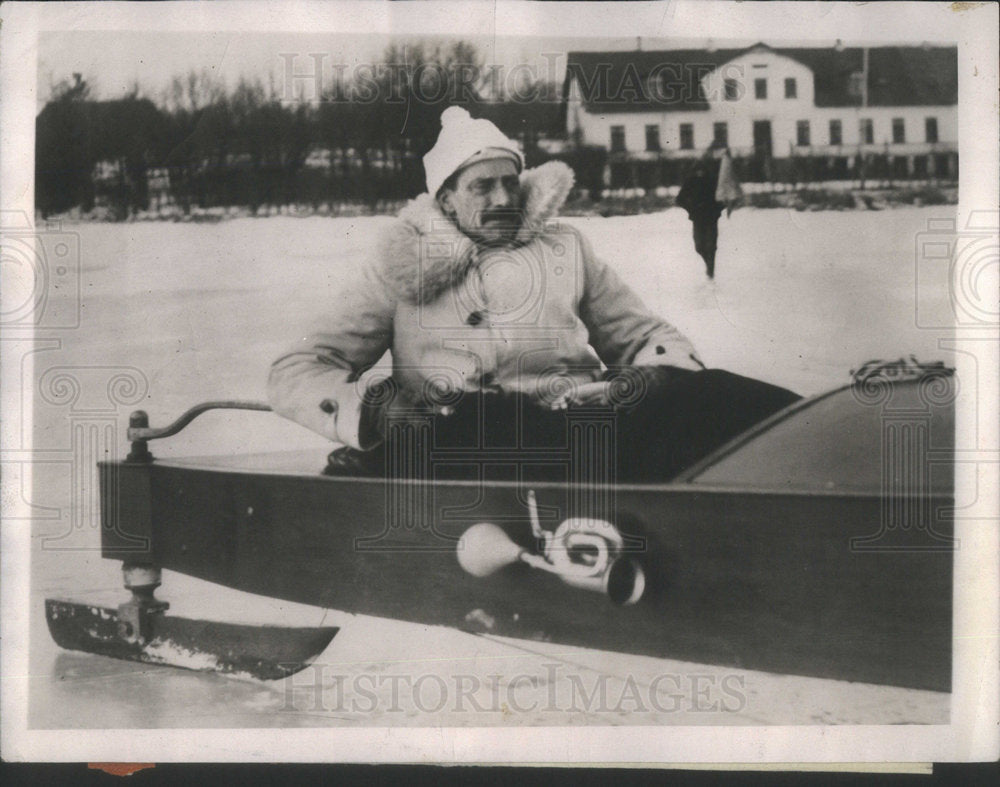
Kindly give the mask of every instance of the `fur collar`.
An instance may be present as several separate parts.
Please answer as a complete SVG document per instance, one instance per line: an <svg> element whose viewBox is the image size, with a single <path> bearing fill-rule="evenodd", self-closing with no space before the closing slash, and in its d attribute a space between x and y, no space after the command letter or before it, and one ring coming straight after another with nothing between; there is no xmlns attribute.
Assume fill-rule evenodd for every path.
<svg viewBox="0 0 1000 787"><path fill-rule="evenodd" d="M409 303L427 303L461 282L479 259L476 244L444 215L431 195L425 193L408 203L382 238L379 251L379 263L383 277L396 298ZM524 220L513 245L524 245L531 242L545 231L546 222L555 217L563 205L573 185L574 175L572 169L562 162L552 161L533 169L525 170L520 177L524 203Z"/></svg>

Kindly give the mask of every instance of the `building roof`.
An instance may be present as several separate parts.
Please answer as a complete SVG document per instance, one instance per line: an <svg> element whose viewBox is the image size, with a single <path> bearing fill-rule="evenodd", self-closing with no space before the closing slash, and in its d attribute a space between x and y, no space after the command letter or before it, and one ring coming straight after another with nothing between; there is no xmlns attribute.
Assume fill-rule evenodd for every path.
<svg viewBox="0 0 1000 787"><path fill-rule="evenodd" d="M861 106L861 92L852 87L852 75L863 70L864 49L859 47L797 48L774 48L758 43L754 47L735 49L686 49L651 51L568 52L567 70L563 91L564 100L574 77L580 83L584 106L591 112L674 111L708 110L708 103L701 87L701 78L720 66L754 49L762 48L798 61L813 71L815 79L815 105L819 107L840 107ZM884 46L868 48L868 106L907 106L952 105L957 103L957 46ZM655 72L660 74L666 85L659 95L650 95L648 80Z"/></svg>

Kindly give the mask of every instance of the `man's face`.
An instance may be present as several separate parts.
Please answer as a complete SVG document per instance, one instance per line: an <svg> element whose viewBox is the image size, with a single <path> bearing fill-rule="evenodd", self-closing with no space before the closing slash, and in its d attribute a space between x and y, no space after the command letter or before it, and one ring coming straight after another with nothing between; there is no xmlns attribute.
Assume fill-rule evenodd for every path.
<svg viewBox="0 0 1000 787"><path fill-rule="evenodd" d="M521 223L521 192L516 164L509 159L499 158L474 163L460 172L454 189L445 189L440 197L443 210L454 219L460 229L475 240L490 245L507 243L515 237Z"/></svg>

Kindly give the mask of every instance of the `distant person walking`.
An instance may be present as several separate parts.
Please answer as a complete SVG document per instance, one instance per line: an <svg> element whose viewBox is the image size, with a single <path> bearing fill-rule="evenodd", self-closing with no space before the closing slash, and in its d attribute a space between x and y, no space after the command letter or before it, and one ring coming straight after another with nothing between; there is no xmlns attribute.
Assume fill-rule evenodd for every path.
<svg viewBox="0 0 1000 787"><path fill-rule="evenodd" d="M727 148L717 171L711 151L696 162L684 180L677 198L677 204L685 209L692 223L695 249L705 262L708 279L714 278L718 236L718 222L723 210L729 215L743 194L734 172L732 158Z"/></svg>

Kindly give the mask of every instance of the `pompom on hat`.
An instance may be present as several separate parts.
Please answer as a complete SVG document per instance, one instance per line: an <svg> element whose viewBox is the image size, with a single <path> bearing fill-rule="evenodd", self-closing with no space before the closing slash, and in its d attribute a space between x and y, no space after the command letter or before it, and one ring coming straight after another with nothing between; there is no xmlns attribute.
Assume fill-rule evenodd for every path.
<svg viewBox="0 0 1000 787"><path fill-rule="evenodd" d="M431 195L435 195L447 179L458 170L479 161L497 158L508 158L514 161L520 174L524 165L523 158L516 142L506 137L495 124L485 119L473 119L465 109L451 105L441 115L442 129L434 146L423 158L427 189Z"/></svg>

